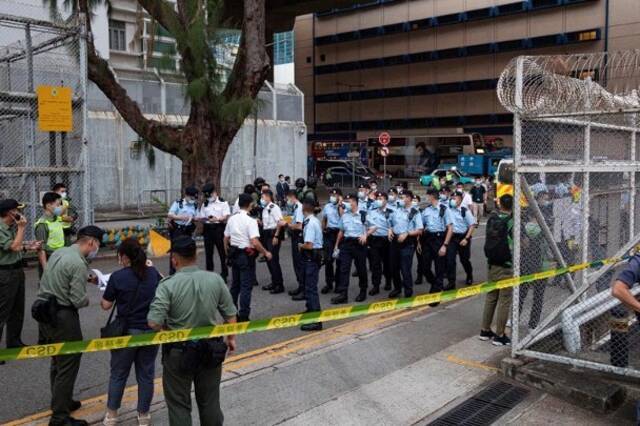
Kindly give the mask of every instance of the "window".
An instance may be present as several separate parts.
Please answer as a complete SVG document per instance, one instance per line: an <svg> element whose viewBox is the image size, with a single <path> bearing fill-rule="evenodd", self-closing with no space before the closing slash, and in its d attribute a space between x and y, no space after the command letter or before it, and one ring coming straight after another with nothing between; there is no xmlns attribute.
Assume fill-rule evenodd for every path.
<svg viewBox="0 0 640 426"><path fill-rule="evenodd" d="M126 41L125 43L126 36L125 23L121 21L109 20L109 46L110 50L126 51Z"/></svg>
<svg viewBox="0 0 640 426"><path fill-rule="evenodd" d="M321 54L320 57L321 62L325 62L326 58L325 54Z"/></svg>
<svg viewBox="0 0 640 426"><path fill-rule="evenodd" d="M578 34L578 37L579 41L587 41L596 40L597 38L597 32L595 31L586 31Z"/></svg>
<svg viewBox="0 0 640 426"><path fill-rule="evenodd" d="M311 63L311 58L312 57L308 56L306 58L306 63Z"/></svg>

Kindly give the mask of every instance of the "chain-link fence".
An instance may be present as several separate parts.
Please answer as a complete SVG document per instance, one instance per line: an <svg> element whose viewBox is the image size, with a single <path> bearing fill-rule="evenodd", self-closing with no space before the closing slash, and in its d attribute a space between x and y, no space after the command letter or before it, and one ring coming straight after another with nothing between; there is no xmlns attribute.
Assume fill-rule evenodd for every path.
<svg viewBox="0 0 640 426"><path fill-rule="evenodd" d="M514 275L525 275L553 268L624 255L640 242L639 201L640 163L636 140L640 122L640 100L636 91L640 82L640 51L618 53L515 58L505 69L498 84L498 95L503 105L514 114L514 199L520 201L514 203ZM610 285L622 264L617 264L565 275L524 285L514 289L512 324L513 353L573 365L640 377L640 360L629 356L640 344L639 324L635 316L611 296ZM632 291L638 295L640 289L636 287Z"/></svg>
<svg viewBox="0 0 640 426"><path fill-rule="evenodd" d="M67 186L72 208L78 215L78 224L87 223L93 219L88 197L87 150L85 137L86 117L85 99L86 87L86 47L82 27L78 22L58 24L0 14L0 198L15 198L26 205L25 213L31 225L42 213L40 202L42 195L51 189L55 183L62 183ZM42 131L39 123L37 90L43 86L67 87L71 89L72 105L72 131L62 132ZM32 225L28 235L32 235Z"/></svg>

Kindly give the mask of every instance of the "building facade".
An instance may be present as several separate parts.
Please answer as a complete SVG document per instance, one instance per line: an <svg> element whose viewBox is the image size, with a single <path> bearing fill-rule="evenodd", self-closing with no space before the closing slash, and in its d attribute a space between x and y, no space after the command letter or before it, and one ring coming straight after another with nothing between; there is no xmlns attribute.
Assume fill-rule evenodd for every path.
<svg viewBox="0 0 640 426"><path fill-rule="evenodd" d="M512 118L500 105L495 92L496 82L505 66L514 56L636 49L640 44L640 2L635 0L384 0L359 3L349 8L337 9L298 17L295 28L295 52L296 84L306 94L305 116L310 141L357 141L374 139L382 131L388 131L393 138L416 137L427 135L473 135L477 139L501 143L507 146L511 144ZM449 139L430 138L445 144ZM597 79L597 69L590 76Z"/></svg>

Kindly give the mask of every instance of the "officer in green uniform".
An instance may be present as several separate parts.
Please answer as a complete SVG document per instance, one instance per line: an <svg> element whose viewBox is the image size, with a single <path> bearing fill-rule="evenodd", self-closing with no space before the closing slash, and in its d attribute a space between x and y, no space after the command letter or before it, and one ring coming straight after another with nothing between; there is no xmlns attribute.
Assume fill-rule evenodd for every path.
<svg viewBox="0 0 640 426"><path fill-rule="evenodd" d="M32 311L36 311L37 303L44 301L57 304L57 312L47 322L39 321L40 343L46 344L83 340L78 310L89 305L86 289L86 285L89 279L88 261L97 255L103 235L103 229L90 225L79 230L75 244L58 249L53 253L44 270L36 302ZM49 425L87 425L85 421L72 418L69 413L79 408L81 403L72 400L74 386L80 366L81 354L52 356L50 373L52 394L51 405L52 414ZM41 310L49 312L50 307Z"/></svg>
<svg viewBox="0 0 640 426"><path fill-rule="evenodd" d="M0 339L5 326L7 327L6 344L8 348L25 346L20 339L23 325L25 298L25 275L23 270L22 253L27 248L36 248L35 243L24 242L24 237L27 221L25 217L18 212L22 207L16 200L10 199L0 200Z"/></svg>
<svg viewBox="0 0 640 426"><path fill-rule="evenodd" d="M171 262L178 272L162 280L158 286L148 316L149 326L156 330L167 329L180 329L214 325L217 321L216 310L225 323L235 323L237 312L230 293L223 279L217 273L200 270L197 265L196 246L192 238L184 235L172 240ZM197 341L164 344L162 349L163 377L163 388L169 414L169 424L182 426L191 425L191 389L193 384L199 412L200 424L207 426L223 425L223 416L220 406L220 385L222 370L222 362L228 349L234 352L236 345L235 336L228 336L225 343L220 339L204 339Z"/></svg>
<svg viewBox="0 0 640 426"><path fill-rule="evenodd" d="M35 224L35 238L40 241L43 241L43 249L38 253L39 265L39 277L42 277L43 270L46 267L47 261L53 252L65 246L65 238L64 223L62 217L63 212L62 199L60 195L54 192L46 192L42 198L43 216L38 219Z"/></svg>

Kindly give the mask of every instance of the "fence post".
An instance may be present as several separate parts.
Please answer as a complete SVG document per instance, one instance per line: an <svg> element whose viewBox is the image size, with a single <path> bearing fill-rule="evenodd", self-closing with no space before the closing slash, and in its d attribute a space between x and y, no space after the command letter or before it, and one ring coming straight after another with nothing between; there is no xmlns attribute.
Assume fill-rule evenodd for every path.
<svg viewBox="0 0 640 426"><path fill-rule="evenodd" d="M87 117L87 105L88 101L87 96L87 48L86 44L87 32L86 21L87 17L82 12L79 16L79 21L80 31L78 37L79 71L80 91L82 95L81 110L81 139L83 146L83 153L82 155L84 167L83 186L83 210L84 212L83 225L87 225L94 222L91 182L92 177L90 172L91 168L89 163L90 159L89 151L90 145L86 137Z"/></svg>
<svg viewBox="0 0 640 426"><path fill-rule="evenodd" d="M24 159L27 167L36 168L36 154L35 150L36 140L36 117L37 99L34 99L29 105L29 132L27 146L27 154ZM31 26L28 22L25 26L25 43L27 70L27 89L30 94L35 94L33 62L33 52L31 32ZM37 176L33 171L28 178L29 186L29 219L34 223L37 218L36 212L38 203L36 191L36 184ZM29 227L27 231L27 235L33 235L33 227Z"/></svg>

